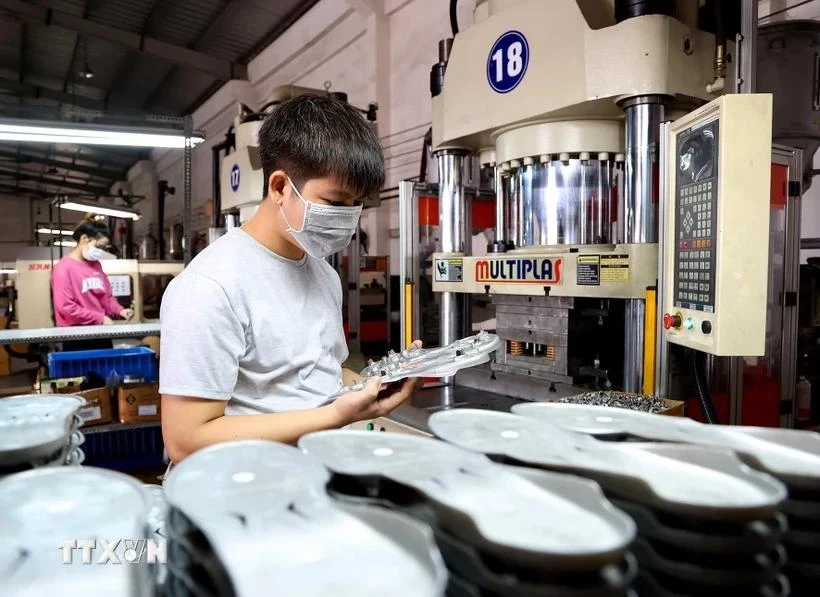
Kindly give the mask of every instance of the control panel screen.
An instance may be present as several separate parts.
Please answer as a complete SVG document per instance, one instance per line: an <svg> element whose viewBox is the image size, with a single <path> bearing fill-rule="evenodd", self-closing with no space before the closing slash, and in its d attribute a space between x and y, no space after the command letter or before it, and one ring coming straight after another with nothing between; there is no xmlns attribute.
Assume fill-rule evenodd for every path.
<svg viewBox="0 0 820 597"><path fill-rule="evenodd" d="M108 278L112 289L112 293L115 298L131 298L132 294L132 280L130 275L124 274L126 275L109 275Z"/></svg>
<svg viewBox="0 0 820 597"><path fill-rule="evenodd" d="M715 290L717 215L719 120L715 119L683 131L677 135L676 149L677 163L675 194L675 272L674 303L676 307L712 313L715 308Z"/></svg>

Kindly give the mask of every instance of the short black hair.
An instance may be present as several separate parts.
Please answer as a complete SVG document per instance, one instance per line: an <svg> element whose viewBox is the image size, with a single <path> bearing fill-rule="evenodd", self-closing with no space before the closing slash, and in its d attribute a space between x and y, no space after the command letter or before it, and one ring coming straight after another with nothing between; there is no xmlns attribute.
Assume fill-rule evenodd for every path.
<svg viewBox="0 0 820 597"><path fill-rule="evenodd" d="M79 241L84 234L94 240L98 240L103 237L111 239L111 234L110 230L106 224L96 219L95 214L87 214L84 219L76 227L72 235L75 241Z"/></svg>
<svg viewBox="0 0 820 597"><path fill-rule="evenodd" d="M333 176L359 197L371 196L380 190L385 178L383 155L377 134L361 113L347 103L329 96L315 95L302 95L279 104L265 120L258 134L258 144L264 178L263 197L267 195L270 176L276 170L284 170L299 188L311 179Z"/></svg>

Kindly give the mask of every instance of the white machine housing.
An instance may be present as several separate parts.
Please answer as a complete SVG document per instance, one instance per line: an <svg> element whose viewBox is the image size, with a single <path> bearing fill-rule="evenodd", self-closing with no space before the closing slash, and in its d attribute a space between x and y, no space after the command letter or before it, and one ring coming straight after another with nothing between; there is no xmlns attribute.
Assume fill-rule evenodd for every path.
<svg viewBox="0 0 820 597"><path fill-rule="evenodd" d="M765 345L769 256L769 227L771 183L772 94L743 94L724 96L677 120L669 126L667 170L668 184L664 278L665 289L664 324L666 339L670 342L719 356L759 356L765 354ZM707 143L710 136L712 155L699 165L693 161L698 149L688 150L686 144Z"/></svg>
<svg viewBox="0 0 820 597"><path fill-rule="evenodd" d="M154 287L152 277L163 279L173 278L183 270L183 262L140 262L136 260L104 259L100 262L112 285L115 297L121 296L134 310L134 317L130 322L116 321L114 325L128 323L159 323L158 301L161 297L156 297L157 305L153 306L153 297L147 296L150 288ZM16 311L19 329L36 329L54 327L52 316L51 285L52 261L47 259L35 260L21 260L16 261L16 290L17 294Z"/></svg>
<svg viewBox="0 0 820 597"><path fill-rule="evenodd" d="M693 99L710 100L717 95L707 90L712 80L715 36L696 29L697 1L679 1L677 18L653 14L616 23L611 1L522 0L515 2L488 2L476 11L477 23L459 33L447 63L444 89L433 100L433 149L464 148L482 152L482 160L500 164L525 158L564 153L624 152L623 110L616 103L623 98L648 95L665 95L684 105ZM507 32L519 32L528 43L528 60L519 83L507 93L494 90L488 82L494 44Z"/></svg>
<svg viewBox="0 0 820 597"><path fill-rule="evenodd" d="M264 194L264 178L258 150L258 133L262 124L261 120L241 123L237 122L235 128L236 149L222 159L220 177L221 193L221 208L223 212L239 211L241 224L245 222L256 212Z"/></svg>

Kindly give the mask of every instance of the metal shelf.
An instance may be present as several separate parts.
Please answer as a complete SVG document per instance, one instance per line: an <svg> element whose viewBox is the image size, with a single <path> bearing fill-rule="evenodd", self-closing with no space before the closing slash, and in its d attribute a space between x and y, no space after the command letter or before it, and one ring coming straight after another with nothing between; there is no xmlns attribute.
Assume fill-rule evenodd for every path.
<svg viewBox="0 0 820 597"><path fill-rule="evenodd" d="M89 435L97 433L101 433L111 431L117 431L135 429L157 427L161 426L160 422L127 423L126 423L113 422L108 424L96 425L88 427L82 426L79 430L85 435Z"/></svg>
<svg viewBox="0 0 820 597"><path fill-rule="evenodd" d="M160 334L160 324L125 324L47 328L6 330L0 331L0 345L5 345L21 343L51 343L78 340L137 338Z"/></svg>

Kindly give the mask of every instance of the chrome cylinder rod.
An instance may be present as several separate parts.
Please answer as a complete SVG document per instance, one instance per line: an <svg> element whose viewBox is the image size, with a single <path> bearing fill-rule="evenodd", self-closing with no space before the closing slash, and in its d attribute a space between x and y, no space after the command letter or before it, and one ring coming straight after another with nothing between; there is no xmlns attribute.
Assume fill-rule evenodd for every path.
<svg viewBox="0 0 820 597"><path fill-rule="evenodd" d="M439 230L441 251L445 253L467 253L469 235L467 205L463 176L465 152L461 151L445 150L436 154L439 174ZM469 295L449 292L443 292L440 297L440 323L439 339L442 347L466 336L470 326ZM450 378L445 382L453 382Z"/></svg>
<svg viewBox="0 0 820 597"><path fill-rule="evenodd" d="M664 115L664 96L641 96L625 100L620 104L625 112L625 138L626 150L625 173L625 242L631 243L658 243L659 170L660 130ZM624 390L628 392L642 392L645 316L645 306L643 300L628 300L625 306Z"/></svg>

